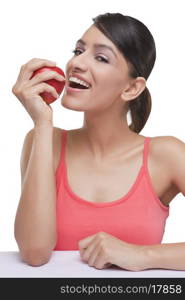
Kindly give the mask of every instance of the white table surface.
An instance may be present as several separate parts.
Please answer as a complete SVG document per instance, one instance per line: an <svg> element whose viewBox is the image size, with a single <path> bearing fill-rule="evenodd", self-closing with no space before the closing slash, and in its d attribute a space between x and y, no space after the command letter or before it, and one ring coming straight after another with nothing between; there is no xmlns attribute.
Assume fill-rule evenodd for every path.
<svg viewBox="0 0 185 300"><path fill-rule="evenodd" d="M111 267L111 268L99 270L93 267L89 267L87 263L83 262L80 257L79 251L53 251L50 261L46 264L38 267L33 267L26 264L21 261L20 256L18 252L0 252L0 277L5 278L36 277L36 278L40 277L47 278L45 277L54 278L89 278L97 277L110 278L145 278L149 277L154 278L171 278L178 277L185 278L185 271L163 270L154 269L137 272L135 272L124 270L115 266Z"/></svg>

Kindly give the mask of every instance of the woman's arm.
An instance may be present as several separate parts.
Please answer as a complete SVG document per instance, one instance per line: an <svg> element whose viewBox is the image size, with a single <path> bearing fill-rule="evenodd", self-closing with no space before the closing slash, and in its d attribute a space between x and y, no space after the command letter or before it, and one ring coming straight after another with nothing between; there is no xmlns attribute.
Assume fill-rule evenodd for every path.
<svg viewBox="0 0 185 300"><path fill-rule="evenodd" d="M185 270L185 243L173 243L169 244L149 245L140 245L130 244L123 241L105 232L100 232L94 235L89 236L84 239L79 241L79 247L80 255L83 261L88 263L89 266L92 266L98 269L103 269L112 264L124 269L132 271L142 271L148 269L158 268L164 269Z"/></svg>
<svg viewBox="0 0 185 300"><path fill-rule="evenodd" d="M177 187L180 193L182 193L185 197L185 143L178 139L174 137L170 137L172 138L169 140L168 150L169 156L168 154L169 165L171 166L171 170L172 180Z"/></svg>
<svg viewBox="0 0 185 300"><path fill-rule="evenodd" d="M51 123L42 123L36 126L26 135L21 157L21 168L22 190L15 221L15 237L19 247L21 255L24 261L31 265L37 266L45 263L49 260L52 250L56 243L56 192L55 175L53 157L53 133L54 129Z"/></svg>
<svg viewBox="0 0 185 300"><path fill-rule="evenodd" d="M41 72L32 77L33 73L40 68L45 66L54 67L56 63L48 60L35 58L29 61L21 67L17 80L12 89L13 93L26 110L33 121L34 125L34 129L29 132L26 137L24 143L21 158L21 174L22 188L20 200L17 211L15 222L15 237L19 247L21 255L24 261L32 265L40 265L46 263L49 259L53 248L56 242L56 214L55 210L56 200L56 193L53 148L53 112L51 106L44 101L40 95L44 92L49 92L56 100L59 96L54 87L46 83L48 79L55 79L63 82L65 78L56 72L48 71Z"/></svg>
<svg viewBox="0 0 185 300"><path fill-rule="evenodd" d="M157 245L145 246L144 250L147 255L149 263L151 268L161 268L168 269L185 270L185 241L180 243L173 243L163 244ZM171 176L171 180L182 194L185 195L185 143L175 137L171 136L166 136L168 137L163 137L163 145L161 145L161 150L163 146L163 151L160 152L166 157L163 157L163 160L166 160L166 163Z"/></svg>
<svg viewBox="0 0 185 300"><path fill-rule="evenodd" d="M159 268L166 269L181 270L185 271L185 242L181 242L183 243L174 243L164 244L145 246L143 250L147 258L148 263L148 267L146 268Z"/></svg>
<svg viewBox="0 0 185 300"><path fill-rule="evenodd" d="M145 246L130 244L126 243L104 232L103 231L79 241L79 247L81 258L91 266L94 266L99 269L105 268L107 264L114 264L124 269L135 271L141 271L147 269L158 268L180 270L185 270L185 242L151 245L143 245ZM178 191L185 195L185 143L175 137L169 136L161 137L161 143L156 150L160 155L160 159L166 165L166 169L169 174L169 180L175 184L178 189Z"/></svg>

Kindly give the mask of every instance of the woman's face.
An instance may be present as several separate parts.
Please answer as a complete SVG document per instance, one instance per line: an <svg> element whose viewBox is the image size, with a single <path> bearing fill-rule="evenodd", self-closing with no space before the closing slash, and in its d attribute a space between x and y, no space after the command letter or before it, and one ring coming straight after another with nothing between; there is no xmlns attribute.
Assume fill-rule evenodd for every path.
<svg viewBox="0 0 185 300"><path fill-rule="evenodd" d="M128 65L123 56L112 42L99 30L93 25L84 33L84 34L80 40L76 43L74 55L69 61L66 66L66 79L67 79L64 93L62 97L62 105L67 108L79 111L97 111L103 111L118 102L123 105L123 102L120 96L123 90L127 86L129 79L129 72ZM83 80L88 88L84 89L70 88L70 86L76 87L75 83L70 82L70 78L75 81L79 79Z"/></svg>

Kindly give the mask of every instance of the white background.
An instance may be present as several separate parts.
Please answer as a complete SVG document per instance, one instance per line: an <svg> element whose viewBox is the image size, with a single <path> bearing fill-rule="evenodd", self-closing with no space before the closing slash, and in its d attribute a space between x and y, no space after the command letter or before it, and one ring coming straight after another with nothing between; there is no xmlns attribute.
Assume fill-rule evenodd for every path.
<svg viewBox="0 0 185 300"><path fill-rule="evenodd" d="M23 142L25 135L33 126L32 120L20 103L11 92L12 87L16 80L21 65L34 57L50 59L56 61L59 67L65 69L66 62L71 56L76 41L92 23L92 18L101 13L112 12L117 12L137 18L147 26L153 35L156 43L157 53L157 59L153 70L148 80L148 87L152 96L153 105L150 117L141 134L147 136L171 135L185 141L185 105L184 84L185 78L184 74L185 68L185 24L183 0L173 1L124 0L65 1L57 0L47 1L35 0L29 1L7 0L0 3L0 99L1 103L0 110L0 183L1 187L0 194L0 251L13 251L18 249L14 237L13 229L15 215L20 195L20 156ZM170 217L168 218L163 242L176 242L185 241L185 235L184 231L185 225L185 200L182 194L178 194L170 205ZM77 128L82 126L83 112L72 111L62 107L59 100L51 104L54 111L54 126L69 129Z"/></svg>

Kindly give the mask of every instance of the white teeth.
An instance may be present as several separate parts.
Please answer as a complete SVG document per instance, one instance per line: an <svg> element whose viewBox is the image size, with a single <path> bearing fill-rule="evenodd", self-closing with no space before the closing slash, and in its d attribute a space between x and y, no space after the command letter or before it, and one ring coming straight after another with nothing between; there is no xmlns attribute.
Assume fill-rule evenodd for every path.
<svg viewBox="0 0 185 300"><path fill-rule="evenodd" d="M83 81L75 77L71 77L73 76L69 77L69 81L76 82L74 83L79 83L79 84L84 86L88 88L90 87L90 85Z"/></svg>

